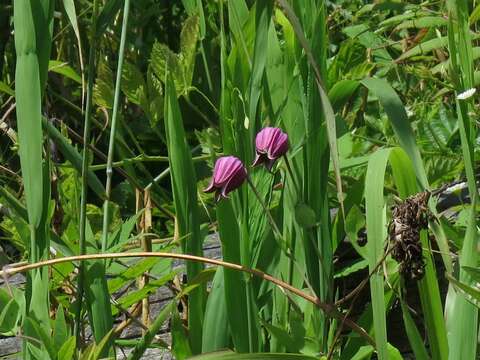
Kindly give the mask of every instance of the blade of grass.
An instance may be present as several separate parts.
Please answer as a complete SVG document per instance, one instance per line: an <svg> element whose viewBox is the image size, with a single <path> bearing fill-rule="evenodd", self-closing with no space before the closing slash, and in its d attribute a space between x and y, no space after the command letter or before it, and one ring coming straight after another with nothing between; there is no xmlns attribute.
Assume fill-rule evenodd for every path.
<svg viewBox="0 0 480 360"><path fill-rule="evenodd" d="M368 165L365 181L365 197L367 236L368 236L367 249L369 268L370 273L376 269L376 265L382 258L384 249L384 245L386 238L386 221L384 197L383 193L384 185L384 178L387 164L391 149L380 149L371 155ZM381 270L370 276L370 287L372 303L375 340L379 359L388 359L386 319L386 311L384 299L384 284L383 275Z"/></svg>
<svg viewBox="0 0 480 360"><path fill-rule="evenodd" d="M84 119L83 148L81 178L81 189L79 235L79 255L84 255L86 252L86 217L88 170L89 149L88 145L90 142L90 126L92 106L93 87L95 74L96 52L97 43L96 32L97 19L99 7L98 0L93 0L92 24L90 34L90 43L88 67L88 79ZM74 331L77 345L81 343L80 335L82 319L82 310L85 280L85 265L82 261L79 266L79 272L77 282L77 294L75 314Z"/></svg>
<svg viewBox="0 0 480 360"><path fill-rule="evenodd" d="M211 290L207 300L203 328L202 352L210 352L220 350L228 347L230 338L228 326L228 315L226 307L225 298L224 271L220 266L217 270L213 281Z"/></svg>
<svg viewBox="0 0 480 360"><path fill-rule="evenodd" d="M166 80L164 115L168 152L169 156L171 181L173 190L173 197L175 208L176 220L178 227L178 236L182 239L182 249L185 254L199 255L203 253L202 246L203 240L200 232L196 177L190 150L186 141L186 137L175 88L171 75L167 73ZM190 294L188 301L188 316L191 348L194 354L201 353L203 318L205 303L205 287L199 287ZM187 277L190 281L203 270L202 264L188 263L187 268Z"/></svg>
<svg viewBox="0 0 480 360"><path fill-rule="evenodd" d="M70 22L74 31L77 41L78 51L80 66L81 74L82 96L82 110L84 106L85 89L84 68L82 47L81 42L80 32L77 19L77 15L74 0L63 0L64 8Z"/></svg>
<svg viewBox="0 0 480 360"><path fill-rule="evenodd" d="M478 193L474 169L475 165L474 149L477 131L474 120L470 118L469 114L472 108L472 99L460 100L456 98L456 108L460 133L462 152L467 180L469 195L471 200L466 231L459 260L460 267L459 281L470 286L474 283L470 275L462 268L466 266L478 266L477 239L478 235L477 224L477 215ZM449 10L448 45L450 54L451 66L449 73L455 85L456 95L473 87L473 69L472 44L469 24L468 1L448 1L447 6ZM478 308L469 302L463 295L456 293L453 297L452 313L447 314L448 327L450 334L449 360L475 358L477 350L478 322Z"/></svg>

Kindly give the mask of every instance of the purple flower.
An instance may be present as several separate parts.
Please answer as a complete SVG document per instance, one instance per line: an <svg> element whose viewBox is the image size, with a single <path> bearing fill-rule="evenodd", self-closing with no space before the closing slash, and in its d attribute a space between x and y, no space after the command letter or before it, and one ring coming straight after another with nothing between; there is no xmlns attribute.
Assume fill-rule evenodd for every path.
<svg viewBox="0 0 480 360"><path fill-rule="evenodd" d="M288 148L288 135L279 128L273 127L266 127L259 132L256 137L256 156L252 166L254 166L265 164L266 168L270 171L276 160L287 152Z"/></svg>
<svg viewBox="0 0 480 360"><path fill-rule="evenodd" d="M214 169L212 179L208 187L203 191L209 193L215 191L215 200L218 201L222 198L228 198L227 194L242 185L247 177L247 172L241 160L234 156L224 156L217 159Z"/></svg>

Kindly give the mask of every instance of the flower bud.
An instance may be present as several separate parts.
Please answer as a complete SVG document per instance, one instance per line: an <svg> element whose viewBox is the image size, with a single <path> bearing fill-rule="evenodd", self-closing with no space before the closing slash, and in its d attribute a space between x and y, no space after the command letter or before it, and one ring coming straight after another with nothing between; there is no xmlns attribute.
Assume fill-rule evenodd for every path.
<svg viewBox="0 0 480 360"><path fill-rule="evenodd" d="M214 169L212 179L208 187L203 191L208 193L215 192L215 200L218 201L222 198L228 198L227 194L232 191L241 186L247 177L247 172L241 160L234 156L224 156L217 159Z"/></svg>
<svg viewBox="0 0 480 360"><path fill-rule="evenodd" d="M266 168L270 171L276 160L287 152L288 148L288 135L279 128L273 127L266 127L259 132L256 137L256 156L252 166L257 166L265 163Z"/></svg>

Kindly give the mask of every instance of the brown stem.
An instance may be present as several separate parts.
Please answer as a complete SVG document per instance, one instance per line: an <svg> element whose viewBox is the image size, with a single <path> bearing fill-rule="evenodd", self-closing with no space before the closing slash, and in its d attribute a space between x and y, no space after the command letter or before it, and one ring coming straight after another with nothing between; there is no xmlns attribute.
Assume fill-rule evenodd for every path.
<svg viewBox="0 0 480 360"><path fill-rule="evenodd" d="M314 295L307 294L301 290L296 288L289 284L259 270L248 268L238 264L186 254L176 254L161 252L136 252L134 253L118 253L96 254L72 256L53 259L32 263L22 266L9 266L0 271L0 276L7 276L24 272L46 266L52 266L60 263L101 259L127 258L138 257L146 258L153 257L178 259L205 263L220 266L234 270L245 272L270 282L312 303L325 312L329 316L345 322L343 323L364 338L370 345L375 346L375 342L365 330L351 320L345 317L336 309L334 305L321 302L319 298Z"/></svg>

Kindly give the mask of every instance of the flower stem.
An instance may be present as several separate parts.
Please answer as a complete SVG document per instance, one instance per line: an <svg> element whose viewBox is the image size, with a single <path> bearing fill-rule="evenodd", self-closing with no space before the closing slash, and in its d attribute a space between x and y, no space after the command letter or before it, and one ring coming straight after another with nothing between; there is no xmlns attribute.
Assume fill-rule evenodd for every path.
<svg viewBox="0 0 480 360"><path fill-rule="evenodd" d="M292 180L293 185L295 189L297 196L297 198L300 198L301 190L300 185L298 184L289 160L287 156L285 155L283 155L287 169L287 171L289 174Z"/></svg>
<svg viewBox="0 0 480 360"><path fill-rule="evenodd" d="M250 177L251 176L247 176L247 181L254 193L261 205L266 214L276 238L278 239L281 244L283 249L284 244L282 240L283 240L283 236L276 223L271 213L266 204L258 192Z"/></svg>

